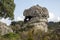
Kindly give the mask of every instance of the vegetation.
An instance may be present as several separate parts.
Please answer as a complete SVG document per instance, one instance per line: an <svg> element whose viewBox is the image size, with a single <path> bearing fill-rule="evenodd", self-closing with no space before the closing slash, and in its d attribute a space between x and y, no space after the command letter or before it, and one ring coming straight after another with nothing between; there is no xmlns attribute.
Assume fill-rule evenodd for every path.
<svg viewBox="0 0 60 40"><path fill-rule="evenodd" d="M37 33L32 33L32 31L30 29L29 32L28 30L26 35L26 32L16 33L15 35L15 33L11 33L4 35L0 37L0 40L60 40L60 32L55 33L57 32L55 31L48 33L44 33L40 31L36 32Z"/></svg>
<svg viewBox="0 0 60 40"><path fill-rule="evenodd" d="M17 33L20 32L18 31L22 31L22 25L23 27L24 23L23 21L12 21L10 25L10 26L16 34ZM21 29L21 30L20 30L20 29Z"/></svg>
<svg viewBox="0 0 60 40"><path fill-rule="evenodd" d="M11 24L12 25L10 25L14 32L16 32L16 33L20 31L21 32L29 30L33 28L34 26L35 25L30 25L28 22L27 24L22 21L12 21Z"/></svg>
<svg viewBox="0 0 60 40"><path fill-rule="evenodd" d="M13 30L13 33L9 33L4 35L0 35L0 40L60 40L60 30L59 32L60 28L60 22L49 22L48 25L48 29L49 29L47 33L45 33L40 30L39 29L36 33L34 30L30 30L32 29L34 25L29 25L31 24L23 25L26 24L22 21L17 21L19 22L14 21L10 23L12 24L10 25ZM14 14L13 14L15 7L14 0L0 0L0 18L8 18L13 19L14 18ZM39 21L38 20L38 22L39 22ZM23 26L24 26L24 27L23 28ZM27 31L26 32L26 30L27 30ZM0 30L0 32L1 32L1 31Z"/></svg>
<svg viewBox="0 0 60 40"><path fill-rule="evenodd" d="M14 14L13 14L15 7L14 0L0 0L0 18L6 18L10 17L8 18L13 19L14 18Z"/></svg>
<svg viewBox="0 0 60 40"><path fill-rule="evenodd" d="M60 31L59 30L60 30L59 28L60 28L59 24L60 25L60 22L50 22L48 23L49 27L48 28L50 29L48 31L47 33L42 32L41 30L38 30L37 32L34 32L34 30L31 29L28 29L27 31L24 31L24 30L21 32L21 31L17 30L18 28L16 28L17 31L18 31L17 33L10 33L2 36L0 36L0 40L60 40ZM18 23L19 25L23 25L24 24L23 21L16 22L16 24L15 23L10 24L16 26ZM33 26L30 25L27 25L27 27L26 28L32 28ZM13 27L14 29L15 27ZM31 27L30 26L31 26ZM15 29L14 30L15 30ZM22 30L22 29L21 30Z"/></svg>
<svg viewBox="0 0 60 40"><path fill-rule="evenodd" d="M60 27L60 22L49 22L48 24L48 28L52 30L59 29Z"/></svg>
<svg viewBox="0 0 60 40"><path fill-rule="evenodd" d="M41 32L43 31L39 30L36 32L33 30L31 29L35 26L28 24L26 26L25 23L22 21L16 21L18 22L14 21L10 23L12 24L10 25L14 32L12 33L7 34L3 35L0 35L0 40L60 40L60 30L59 32L60 28L60 22L49 22L48 25L48 32L47 33ZM22 30L22 28L25 24L26 27L25 26Z"/></svg>
<svg viewBox="0 0 60 40"><path fill-rule="evenodd" d="M11 33L1 36L0 40L19 40L20 38L21 37L17 34L13 33Z"/></svg>

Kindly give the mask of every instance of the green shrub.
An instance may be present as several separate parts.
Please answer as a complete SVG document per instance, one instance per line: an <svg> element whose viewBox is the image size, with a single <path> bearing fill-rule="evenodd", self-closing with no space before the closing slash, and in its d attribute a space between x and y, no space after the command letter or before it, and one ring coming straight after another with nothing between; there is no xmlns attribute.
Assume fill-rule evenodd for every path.
<svg viewBox="0 0 60 40"><path fill-rule="evenodd" d="M10 40L16 40L20 38L21 37L17 34L13 33L8 33L10 34L3 35L2 38Z"/></svg>

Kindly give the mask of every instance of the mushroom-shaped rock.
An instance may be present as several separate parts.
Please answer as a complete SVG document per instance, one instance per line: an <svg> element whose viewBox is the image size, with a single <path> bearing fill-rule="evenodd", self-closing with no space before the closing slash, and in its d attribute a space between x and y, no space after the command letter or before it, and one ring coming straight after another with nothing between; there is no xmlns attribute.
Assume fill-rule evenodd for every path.
<svg viewBox="0 0 60 40"><path fill-rule="evenodd" d="M36 5L34 6L30 7L32 8L26 9L25 8L23 15L26 16L31 16L36 17L36 16L41 18L42 17L48 18L49 16L47 8L39 6L40 5Z"/></svg>
<svg viewBox="0 0 60 40"><path fill-rule="evenodd" d="M48 30L47 25L48 27L47 22L48 22L47 18L49 18L49 14L47 8L39 6L40 5L36 5L29 8L30 9L25 9L23 13L23 14L25 17L24 21L25 23L29 23L33 25L34 25L34 30L38 30L39 29L43 31L47 32L47 28Z"/></svg>

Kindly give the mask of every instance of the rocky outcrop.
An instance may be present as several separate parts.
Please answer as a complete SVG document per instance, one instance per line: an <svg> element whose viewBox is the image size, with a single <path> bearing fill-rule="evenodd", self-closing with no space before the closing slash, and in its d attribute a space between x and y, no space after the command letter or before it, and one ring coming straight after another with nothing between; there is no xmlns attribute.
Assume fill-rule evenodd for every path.
<svg viewBox="0 0 60 40"><path fill-rule="evenodd" d="M0 34L2 35L6 34L10 32L13 32L13 30L4 23L0 22Z"/></svg>
<svg viewBox="0 0 60 40"><path fill-rule="evenodd" d="M40 5L36 5L29 8L30 9L25 9L23 14L25 17L24 21L25 23L29 23L33 25L34 25L34 30L41 30L45 32L47 32L48 28L46 27L48 27L47 22L48 22L47 18L49 18L49 16L47 8L39 6Z"/></svg>
<svg viewBox="0 0 60 40"><path fill-rule="evenodd" d="M27 9L26 8L23 14L24 16L28 16L37 17L41 18L41 17L45 18L44 17L47 18L49 17L47 8L39 6L40 5L35 5L37 6L32 6L31 8ZM46 16L47 17L45 17L45 16Z"/></svg>

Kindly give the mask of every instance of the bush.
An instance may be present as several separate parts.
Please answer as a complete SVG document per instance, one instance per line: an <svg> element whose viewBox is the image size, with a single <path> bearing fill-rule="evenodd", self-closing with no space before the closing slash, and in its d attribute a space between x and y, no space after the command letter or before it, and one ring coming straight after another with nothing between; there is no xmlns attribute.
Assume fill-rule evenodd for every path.
<svg viewBox="0 0 60 40"><path fill-rule="evenodd" d="M20 39L20 36L17 34L13 33L9 33L9 34L4 35L3 34L2 39L5 39L8 40L6 39L11 40L16 40Z"/></svg>

